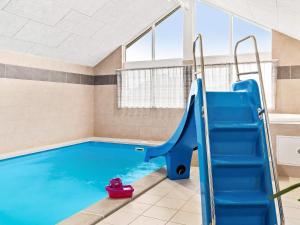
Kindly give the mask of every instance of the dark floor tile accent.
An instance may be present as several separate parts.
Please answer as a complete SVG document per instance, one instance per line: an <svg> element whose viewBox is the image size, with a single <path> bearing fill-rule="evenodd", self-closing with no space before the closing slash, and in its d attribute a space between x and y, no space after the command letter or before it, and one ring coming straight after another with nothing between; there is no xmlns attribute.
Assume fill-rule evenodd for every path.
<svg viewBox="0 0 300 225"><path fill-rule="evenodd" d="M291 79L300 79L300 66L298 65L294 66L291 66Z"/></svg>
<svg viewBox="0 0 300 225"><path fill-rule="evenodd" d="M65 72L55 71L51 71L50 73L50 77L49 81L54 82L66 83L67 81L67 73Z"/></svg>
<svg viewBox="0 0 300 225"><path fill-rule="evenodd" d="M291 70L290 66L279 66L277 69L277 79L290 79L291 77Z"/></svg>
<svg viewBox="0 0 300 225"><path fill-rule="evenodd" d="M95 76L95 85L116 85L117 83L117 75L97 75L99 76Z"/></svg>
<svg viewBox="0 0 300 225"><path fill-rule="evenodd" d="M80 84L81 76L81 74L69 73L67 73L67 83Z"/></svg>
<svg viewBox="0 0 300 225"><path fill-rule="evenodd" d="M5 64L0 64L0 77L5 77Z"/></svg>
<svg viewBox="0 0 300 225"><path fill-rule="evenodd" d="M95 83L95 76L87 75L81 75L81 84L90 85L94 85Z"/></svg>
<svg viewBox="0 0 300 225"><path fill-rule="evenodd" d="M32 74L34 69L32 68L22 67L20 66L6 65L6 72L5 77L8 78L19 79L28 80L32 80Z"/></svg>

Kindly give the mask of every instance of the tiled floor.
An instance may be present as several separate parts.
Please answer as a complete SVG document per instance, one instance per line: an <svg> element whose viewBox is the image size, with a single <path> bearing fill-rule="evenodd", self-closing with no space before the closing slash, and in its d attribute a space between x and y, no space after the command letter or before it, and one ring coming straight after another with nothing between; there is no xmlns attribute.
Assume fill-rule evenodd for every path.
<svg viewBox="0 0 300 225"><path fill-rule="evenodd" d="M167 179L162 182L141 196L97 224L98 225L201 225L201 213L199 191L199 183L198 168L192 168L191 173L191 179L179 181L171 181ZM296 200L300 198L300 189L284 196L283 201L286 218L286 225L300 225L300 203ZM300 181L300 179L292 178L281 178L281 187L283 188L289 185Z"/></svg>

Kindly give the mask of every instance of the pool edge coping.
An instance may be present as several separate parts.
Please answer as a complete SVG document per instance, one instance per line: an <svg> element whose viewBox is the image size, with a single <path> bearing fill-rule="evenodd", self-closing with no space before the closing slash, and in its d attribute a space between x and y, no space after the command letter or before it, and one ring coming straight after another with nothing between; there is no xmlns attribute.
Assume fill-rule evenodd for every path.
<svg viewBox="0 0 300 225"><path fill-rule="evenodd" d="M132 198L122 199L112 199L108 198L102 199L86 208L59 222L57 225L94 225L98 223L115 212L139 197L146 192L167 178L165 166L142 178L132 184L135 190Z"/></svg>
<svg viewBox="0 0 300 225"><path fill-rule="evenodd" d="M120 144L131 144L144 145L148 145L152 146L161 144L164 142L156 141L148 141L136 139L123 139L119 138L99 137L88 137L86 138L78 139L70 141L58 143L59 144L54 144L35 147L29 148L24 149L26 150L18 150L10 152L2 153L0 153L0 161L12 158L38 153L53 150L57 148L65 147L73 145L91 141L106 142Z"/></svg>

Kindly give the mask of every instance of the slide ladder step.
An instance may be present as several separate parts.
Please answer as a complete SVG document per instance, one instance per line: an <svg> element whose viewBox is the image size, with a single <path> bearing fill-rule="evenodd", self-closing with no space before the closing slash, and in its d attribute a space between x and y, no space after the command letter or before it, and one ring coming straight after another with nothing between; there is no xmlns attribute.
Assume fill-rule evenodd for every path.
<svg viewBox="0 0 300 225"><path fill-rule="evenodd" d="M216 122L214 123L210 123L210 127L209 125L210 130L242 130L240 131L249 130L256 130L260 128L260 124L258 123L247 123L241 122L243 123L237 122Z"/></svg>
<svg viewBox="0 0 300 225"><path fill-rule="evenodd" d="M262 158L253 156L254 157L244 156L213 156L212 159L212 166L217 167L242 167L257 166L259 167L264 165L266 161Z"/></svg>
<svg viewBox="0 0 300 225"><path fill-rule="evenodd" d="M256 206L254 205L260 206L264 206L268 207L270 203L270 199L269 198L265 193L259 192L252 192L247 191L243 192L224 192L218 193L218 191L215 195L215 204L221 206L229 206L227 207L234 206L246 206L244 207L251 206Z"/></svg>

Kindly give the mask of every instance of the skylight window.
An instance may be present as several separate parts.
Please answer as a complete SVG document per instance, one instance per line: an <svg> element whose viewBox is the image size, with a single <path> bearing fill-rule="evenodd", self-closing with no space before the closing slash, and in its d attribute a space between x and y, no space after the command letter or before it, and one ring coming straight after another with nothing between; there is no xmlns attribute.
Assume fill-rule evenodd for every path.
<svg viewBox="0 0 300 225"><path fill-rule="evenodd" d="M177 8L159 22L153 25L151 29L128 45L126 47L126 61L138 61L155 60L166 59L183 58L183 12L181 8Z"/></svg>
<svg viewBox="0 0 300 225"><path fill-rule="evenodd" d="M271 52L271 48L272 36L271 31L268 30L261 27L260 26L253 23L248 22L245 20L235 16L233 19L233 39L234 43L243 38L250 35L255 35L255 36L257 40L258 47L260 52ZM241 45L241 48L239 53L251 53L253 52L253 48L252 44L248 42L243 45Z"/></svg>
<svg viewBox="0 0 300 225"><path fill-rule="evenodd" d="M228 55L230 52L229 44L230 44L229 40L230 34L230 15L221 10L210 6L206 4L198 0L196 8L196 34L201 33L203 37L203 41L205 44L205 48L204 55Z"/></svg>
<svg viewBox="0 0 300 225"><path fill-rule="evenodd" d="M130 46L126 48L126 61L144 61L151 60L152 58L152 37L151 32L148 32L141 37Z"/></svg>
<svg viewBox="0 0 300 225"><path fill-rule="evenodd" d="M175 12L167 18L160 23L156 25L155 32L155 59L166 59L179 58L183 58L183 14L182 10L178 10Z"/></svg>

